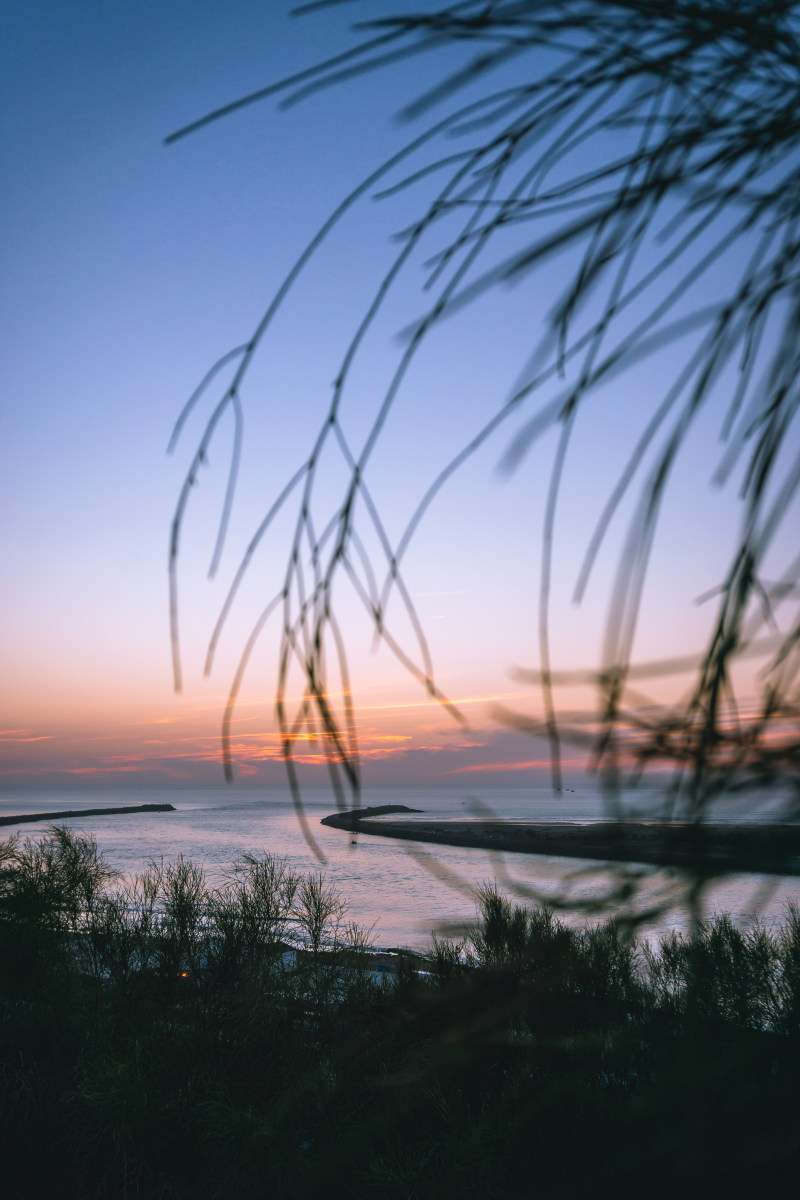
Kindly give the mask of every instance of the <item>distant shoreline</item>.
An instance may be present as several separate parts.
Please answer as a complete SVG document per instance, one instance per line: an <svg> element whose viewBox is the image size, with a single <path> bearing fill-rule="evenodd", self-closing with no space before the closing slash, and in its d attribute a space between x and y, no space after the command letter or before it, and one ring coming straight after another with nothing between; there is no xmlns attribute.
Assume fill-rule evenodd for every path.
<svg viewBox="0 0 800 1200"><path fill-rule="evenodd" d="M0 816L0 826L41 821L48 821L110 815L176 811L174 806L170 804L142 804L144 805L107 807L75 810L66 810L50 812L21 814L10 816Z"/></svg>
<svg viewBox="0 0 800 1200"><path fill-rule="evenodd" d="M477 849L683 868L710 874L733 872L800 876L800 824L691 824L653 821L540 822L470 821L376 821L371 817L416 811L400 806L381 806L337 813L323 819L323 824L355 833Z"/></svg>

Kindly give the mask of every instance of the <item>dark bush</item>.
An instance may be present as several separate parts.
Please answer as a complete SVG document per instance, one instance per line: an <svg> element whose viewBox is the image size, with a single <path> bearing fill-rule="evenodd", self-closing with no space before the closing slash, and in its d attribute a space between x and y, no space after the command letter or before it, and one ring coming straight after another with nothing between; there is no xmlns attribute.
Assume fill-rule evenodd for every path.
<svg viewBox="0 0 800 1200"><path fill-rule="evenodd" d="M494 886L480 890L476 924L465 942L434 941L429 957L399 955L395 972L378 974L364 935L347 923L344 903L323 876L298 877L276 858L243 856L223 889L210 890L201 869L186 861L156 865L132 884L113 880L91 840L56 829L40 841L0 846L0 1051L0 1141L4 1195L82 1197L363 1196L369 1197L528 1196L580 1196L647 1183L652 1195L777 1186L782 1173L797 1168L800 922L793 911L781 930L739 930L723 916L688 939L670 934L657 948L627 940L613 923L578 930L548 911L514 907Z"/></svg>

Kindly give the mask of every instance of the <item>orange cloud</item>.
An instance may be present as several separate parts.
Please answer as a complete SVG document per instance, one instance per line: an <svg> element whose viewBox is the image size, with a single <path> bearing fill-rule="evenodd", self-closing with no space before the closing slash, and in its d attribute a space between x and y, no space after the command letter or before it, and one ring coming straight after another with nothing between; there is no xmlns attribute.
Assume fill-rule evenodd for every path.
<svg viewBox="0 0 800 1200"><path fill-rule="evenodd" d="M550 768L552 764L548 758L540 760L531 760L523 762L474 764L456 768L436 773L440 775L454 775L467 773L488 772L510 772L543 768Z"/></svg>
<svg viewBox="0 0 800 1200"><path fill-rule="evenodd" d="M20 742L25 743L46 740L50 740L56 735L35 735L31 730L0 730L0 738L8 742Z"/></svg>

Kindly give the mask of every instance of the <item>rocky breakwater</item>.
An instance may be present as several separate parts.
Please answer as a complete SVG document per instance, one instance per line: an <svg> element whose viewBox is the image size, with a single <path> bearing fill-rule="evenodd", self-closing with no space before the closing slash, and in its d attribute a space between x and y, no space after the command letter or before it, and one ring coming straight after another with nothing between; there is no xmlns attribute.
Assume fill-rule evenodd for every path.
<svg viewBox="0 0 800 1200"><path fill-rule="evenodd" d="M176 810L172 804L144 804L142 805L89 808L74 810L64 810L36 813L28 813L8 816L4 815L0 816L0 826L43 821L57 821L89 817L125 814L164 812L171 812Z"/></svg>

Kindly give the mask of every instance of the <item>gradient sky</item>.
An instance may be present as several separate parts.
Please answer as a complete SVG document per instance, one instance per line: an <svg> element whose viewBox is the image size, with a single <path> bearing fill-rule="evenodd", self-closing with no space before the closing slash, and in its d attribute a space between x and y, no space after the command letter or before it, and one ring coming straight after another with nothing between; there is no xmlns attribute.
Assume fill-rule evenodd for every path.
<svg viewBox="0 0 800 1200"><path fill-rule="evenodd" d="M246 634L284 571L290 519L280 521L256 560L224 635L211 679L201 677L205 645L238 561L258 521L309 449L350 335L397 249L390 236L413 219L420 198L413 191L390 203L365 199L327 242L283 311L245 389L245 455L231 528L218 578L206 581L232 436L225 423L190 509L179 561L185 691L173 692L168 628L167 543L172 509L203 422L195 413L173 458L164 452L180 407L216 358L246 340L287 270L335 204L410 134L392 115L434 75L427 59L327 91L283 112L269 99L168 148L164 136L207 111L348 46L351 5L291 20L281 3L135 0L5 1L0 16L4 260L2 449L3 559L1 778L5 784L220 783L219 728L222 708ZM351 595L340 593L368 783L525 781L546 766L547 746L496 726L492 703L540 713L537 691L514 678L514 667L537 667L536 606L542 513L555 438L546 437L510 479L496 469L510 435L502 433L460 472L435 506L408 553L405 575L429 637L440 685L470 719L464 730L428 699L384 648L372 653L369 623ZM510 393L554 294L540 278L535 285L495 294L441 327L419 358L371 464L370 482L391 535L396 539L431 477ZM586 410L566 472L553 585L553 662L567 668L597 666L613 570L626 528L619 520L582 607L570 599L592 527L660 384L657 359ZM720 581L738 519L732 492L710 490L719 409L702 417L679 462L665 509L636 645L639 660L695 652L713 614L693 601ZM272 708L278 625L271 625L252 658L233 729L240 777L251 782L283 782ZM357 439L398 356L397 333L422 311L419 266L413 264L370 336L352 380L344 422ZM342 483L333 468L321 481L321 499ZM563 703L585 706L589 696L576 691ZM667 699L686 681L661 685ZM364 3L365 16L387 5Z"/></svg>

